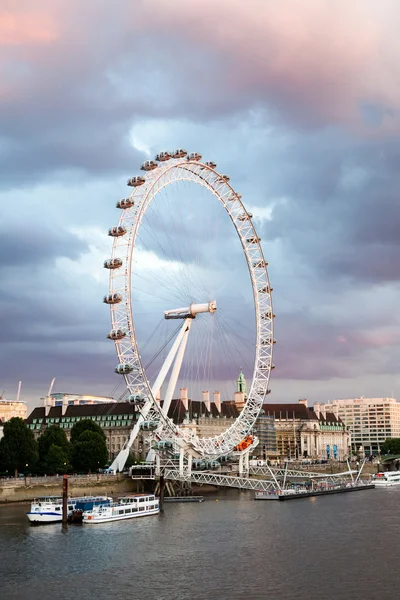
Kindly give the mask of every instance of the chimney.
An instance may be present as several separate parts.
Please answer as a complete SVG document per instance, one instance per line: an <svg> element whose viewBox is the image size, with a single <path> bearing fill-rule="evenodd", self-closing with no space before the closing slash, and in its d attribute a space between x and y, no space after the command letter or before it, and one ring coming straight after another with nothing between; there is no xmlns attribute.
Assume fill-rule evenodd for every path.
<svg viewBox="0 0 400 600"><path fill-rule="evenodd" d="M308 403L307 399L300 399L299 398L298 403L304 405L306 407L308 407Z"/></svg>
<svg viewBox="0 0 400 600"><path fill-rule="evenodd" d="M240 411L242 410L245 404L246 400L245 401L245 396L243 392L235 392L234 395L234 401L237 409Z"/></svg>
<svg viewBox="0 0 400 600"><path fill-rule="evenodd" d="M221 414L221 405L220 392L216 391L213 394L213 400L216 407L219 413Z"/></svg>
<svg viewBox="0 0 400 600"><path fill-rule="evenodd" d="M157 390L155 395L155 399L158 404L160 404L161 398L161 390L159 390L161 389Z"/></svg>
<svg viewBox="0 0 400 600"><path fill-rule="evenodd" d="M68 407L68 399L65 397L63 397L62 402L62 416L64 416Z"/></svg>
<svg viewBox="0 0 400 600"><path fill-rule="evenodd" d="M209 391L203 391L202 394L202 400L208 412L211 412L210 396Z"/></svg>
<svg viewBox="0 0 400 600"><path fill-rule="evenodd" d="M317 417L319 418L320 414L321 410L320 412L321 407L319 403L315 403L314 406L314 411Z"/></svg>
<svg viewBox="0 0 400 600"><path fill-rule="evenodd" d="M326 420L326 406L325 404L321 404L320 406L320 410L322 415L325 420Z"/></svg>
<svg viewBox="0 0 400 600"><path fill-rule="evenodd" d="M180 388L180 399L182 402L186 411L190 410L189 409L188 402L188 392L187 388Z"/></svg>

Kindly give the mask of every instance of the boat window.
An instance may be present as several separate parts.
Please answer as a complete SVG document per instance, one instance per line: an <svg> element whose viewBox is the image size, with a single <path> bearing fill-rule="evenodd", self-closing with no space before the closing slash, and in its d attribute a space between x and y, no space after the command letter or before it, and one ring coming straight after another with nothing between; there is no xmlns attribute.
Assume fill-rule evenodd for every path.
<svg viewBox="0 0 400 600"><path fill-rule="evenodd" d="M145 507L139 507L139 511L144 511L145 509Z"/></svg>
<svg viewBox="0 0 400 600"><path fill-rule="evenodd" d="M69 511L70 510L73 510L75 508L73 507L75 506L72 505L68 506Z"/></svg>
<svg viewBox="0 0 400 600"><path fill-rule="evenodd" d="M140 497L139 502L144 502L145 500L145 498L141 498Z"/></svg>
<svg viewBox="0 0 400 600"><path fill-rule="evenodd" d="M124 509L120 509L119 512L119 514L124 514Z"/></svg>
<svg viewBox="0 0 400 600"><path fill-rule="evenodd" d="M62 508L58 506L54 508L56 509L54 510L56 510L60 511L61 509Z"/></svg>
<svg viewBox="0 0 400 600"><path fill-rule="evenodd" d="M126 510L125 508L125 513L127 514L132 512L132 509L131 508L127 508Z"/></svg>

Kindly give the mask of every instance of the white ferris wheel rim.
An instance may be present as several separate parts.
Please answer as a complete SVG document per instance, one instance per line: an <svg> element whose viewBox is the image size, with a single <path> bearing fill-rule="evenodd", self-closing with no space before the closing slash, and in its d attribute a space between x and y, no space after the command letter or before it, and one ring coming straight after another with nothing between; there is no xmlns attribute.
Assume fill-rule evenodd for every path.
<svg viewBox="0 0 400 600"><path fill-rule="evenodd" d="M267 393L271 370L274 339L272 296L267 267L260 241L250 215L245 208L239 195L215 168L196 159L172 158L158 164L156 168L145 173L145 183L134 188L129 197L135 204L123 210L117 226L126 230L125 234L115 237L112 250L112 259L123 259L119 268L110 269L110 294L118 294L121 298L117 304L110 304L112 329L126 332L125 338L114 340L120 364L129 364L133 371L124 375L129 394L140 394L147 400L141 412L143 417L158 422L159 438L180 441L190 446L201 455L216 456L228 454L244 437L250 433L261 410ZM177 426L165 413L154 397L142 363L135 332L131 285L133 255L141 222L151 202L162 188L179 181L187 181L202 185L217 197L231 219L242 245L251 279L256 321L256 333L255 356L252 380L245 405L233 424L222 433L208 438L200 438Z"/></svg>

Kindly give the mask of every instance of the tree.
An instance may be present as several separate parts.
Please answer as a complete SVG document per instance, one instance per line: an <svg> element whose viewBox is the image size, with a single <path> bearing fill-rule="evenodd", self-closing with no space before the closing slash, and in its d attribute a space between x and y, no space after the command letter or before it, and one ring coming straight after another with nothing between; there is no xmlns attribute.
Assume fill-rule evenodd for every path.
<svg viewBox="0 0 400 600"><path fill-rule="evenodd" d="M389 438L385 440L385 442L380 446L381 450L381 453L384 454L399 455L400 453L400 438Z"/></svg>
<svg viewBox="0 0 400 600"><path fill-rule="evenodd" d="M89 419L84 419L74 425L71 430L71 442L73 443L79 439L82 433L89 431L97 433L103 438L105 439L105 435L102 429L98 424L93 421Z"/></svg>
<svg viewBox="0 0 400 600"><path fill-rule="evenodd" d="M69 456L65 450L61 447L53 443L50 447L43 464L47 473L51 474L58 473L64 473L69 467Z"/></svg>
<svg viewBox="0 0 400 600"><path fill-rule="evenodd" d="M75 439L72 445L72 464L75 470L87 472L90 471L96 471L101 468L104 468L108 460L108 453L104 434L101 431L101 436L98 432L87 430L81 433L78 439Z"/></svg>
<svg viewBox="0 0 400 600"><path fill-rule="evenodd" d="M19 471L23 471L32 470L38 460L38 444L35 439L33 433L21 418L15 417L4 423L3 437L0 441L0 460L1 470L14 471L16 477Z"/></svg>
<svg viewBox="0 0 400 600"><path fill-rule="evenodd" d="M39 450L39 457L41 462L46 461L47 456L52 445L57 446L62 449L65 454L69 457L71 450L71 446L67 438L65 431L56 425L54 425L47 428L45 432L40 436L38 440Z"/></svg>

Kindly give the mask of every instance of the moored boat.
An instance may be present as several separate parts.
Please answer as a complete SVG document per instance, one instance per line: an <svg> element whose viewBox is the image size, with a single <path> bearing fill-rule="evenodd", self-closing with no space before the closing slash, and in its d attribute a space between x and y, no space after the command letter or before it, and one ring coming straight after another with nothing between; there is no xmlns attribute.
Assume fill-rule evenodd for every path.
<svg viewBox="0 0 400 600"><path fill-rule="evenodd" d="M119 498L118 502L93 507L93 510L83 511L83 524L95 524L153 515L159 513L159 499L152 494L148 495L144 494L137 494Z"/></svg>
<svg viewBox="0 0 400 600"><path fill-rule="evenodd" d="M30 511L26 513L29 520L32 524L48 524L62 521L62 515L63 499L59 496L45 496L32 500ZM84 496L86 497L68 498L67 503L67 517L70 521L74 514L78 517L83 514L83 510L88 510L101 504L111 504L112 498L105 496ZM79 520L77 517L73 520Z"/></svg>
<svg viewBox="0 0 400 600"><path fill-rule="evenodd" d="M381 472L376 474L373 478L372 482L376 488L383 487L390 487L400 485L400 471L390 471L386 472Z"/></svg>

